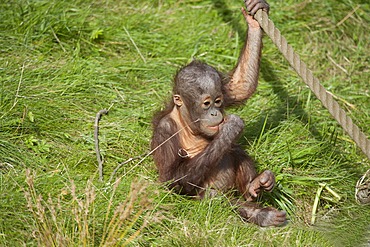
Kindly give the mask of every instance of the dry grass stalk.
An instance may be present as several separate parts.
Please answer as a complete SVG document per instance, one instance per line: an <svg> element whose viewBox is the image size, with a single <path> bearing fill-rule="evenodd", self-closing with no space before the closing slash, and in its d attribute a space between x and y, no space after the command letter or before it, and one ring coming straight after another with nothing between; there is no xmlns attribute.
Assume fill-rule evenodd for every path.
<svg viewBox="0 0 370 247"><path fill-rule="evenodd" d="M151 221L158 219L156 214L151 215L151 201L145 193L147 187L145 183L141 182L132 182L129 194L123 202L115 206L114 196L120 182L114 183L105 216L103 229L101 234L99 220L95 215L97 194L92 182L89 180L83 194L79 193L74 181L71 181L68 189L63 189L58 198L53 198L49 195L48 199L44 200L41 194L37 193L34 183L36 175L28 169L26 172L26 180L27 186L24 190L24 194L27 201L27 206L32 215L32 223L35 229L33 236L37 241L40 246L90 246L94 245L103 246L124 246L132 242L138 237ZM64 196L70 195L70 199L66 200Z"/></svg>

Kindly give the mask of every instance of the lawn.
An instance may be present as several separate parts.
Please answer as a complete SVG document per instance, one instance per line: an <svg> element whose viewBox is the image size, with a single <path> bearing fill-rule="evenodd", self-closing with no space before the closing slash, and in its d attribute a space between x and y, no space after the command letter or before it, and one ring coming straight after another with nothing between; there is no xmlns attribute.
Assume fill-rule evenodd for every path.
<svg viewBox="0 0 370 247"><path fill-rule="evenodd" d="M267 205L272 205L289 212L289 224L278 228L262 228L243 222L232 208L227 195L198 201L174 194L157 182L157 174L149 149L152 131L151 120L154 113L163 107L171 92L172 79L177 70L194 58L204 61L224 72L231 70L236 62L245 37L246 25L240 9L244 1L228 0L149 1L87 0L50 0L2 0L0 7L0 246L302 246L367 246L370 240L370 205L358 205L354 196L356 182L370 167L370 162L291 68L266 35L264 41L258 90L246 104L228 111L242 117L246 124L245 131L239 142L256 161L259 170L270 169L276 174L277 186L272 194L264 194L260 200ZM270 1L270 17L291 45L364 133L370 137L370 67L370 4L363 0L289 1ZM100 149L104 162L104 181L100 182L94 142L94 123L97 112L109 108L109 113L100 120ZM312 210L317 199L317 210Z"/></svg>

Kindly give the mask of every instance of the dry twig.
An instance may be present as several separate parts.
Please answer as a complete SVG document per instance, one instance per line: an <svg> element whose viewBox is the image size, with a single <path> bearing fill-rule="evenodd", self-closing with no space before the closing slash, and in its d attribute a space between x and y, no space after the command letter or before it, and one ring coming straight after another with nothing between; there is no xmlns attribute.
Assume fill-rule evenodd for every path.
<svg viewBox="0 0 370 247"><path fill-rule="evenodd" d="M99 174L99 180L102 181L103 181L103 162L104 162L101 156L99 146L99 122L102 116L108 114L108 110L104 109L102 110L100 110L96 115L94 127L94 131L95 149L96 153L98 162Z"/></svg>

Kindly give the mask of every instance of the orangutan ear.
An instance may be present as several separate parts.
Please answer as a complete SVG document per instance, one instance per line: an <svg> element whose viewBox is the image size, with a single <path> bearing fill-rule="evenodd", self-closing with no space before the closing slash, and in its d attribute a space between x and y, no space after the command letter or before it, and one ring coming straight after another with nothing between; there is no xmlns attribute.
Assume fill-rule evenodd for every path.
<svg viewBox="0 0 370 247"><path fill-rule="evenodd" d="M176 94L177 95L173 95L173 101L176 106L181 107L183 104L183 100L182 102L181 96Z"/></svg>

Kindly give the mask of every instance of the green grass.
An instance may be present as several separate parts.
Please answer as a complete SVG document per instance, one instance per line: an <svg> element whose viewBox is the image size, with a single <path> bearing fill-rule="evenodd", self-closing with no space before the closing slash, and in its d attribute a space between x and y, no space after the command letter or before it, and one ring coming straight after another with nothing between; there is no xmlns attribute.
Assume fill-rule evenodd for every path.
<svg viewBox="0 0 370 247"><path fill-rule="evenodd" d="M148 154L151 135L151 117L170 95L172 77L180 67L196 57L226 72L234 66L242 44L246 26L239 10L244 1L229 0L149 1L118 0L95 1L20 1L0 2L0 246L63 245L67 246L120 245L126 243L135 246L361 246L369 241L370 206L357 205L354 198L355 183L369 168L370 163L289 66L268 38L264 36L264 47L258 91L245 105L229 111L240 115L246 122L245 132L239 143L255 158L259 170L270 169L276 173L278 184L272 195L264 195L263 201L288 211L291 222L285 227L263 229L243 222L230 206L226 195L198 202L169 192L158 183L154 164L150 156L137 165L139 159L123 165L111 181L121 178L119 183L99 183L94 147L93 130L95 114L103 108L110 108L109 114L100 121L101 152L104 158L104 182L108 181L115 168L127 159ZM370 136L369 66L370 58L370 7L367 1L289 1L270 1L270 18L325 87L338 98L339 102L365 133ZM312 209L320 183L324 183L342 198L338 201L325 187L320 195L315 224L311 226ZM108 235L121 241L116 243L109 241ZM144 184L142 191L137 181ZM117 217L124 212L126 217Z"/></svg>

